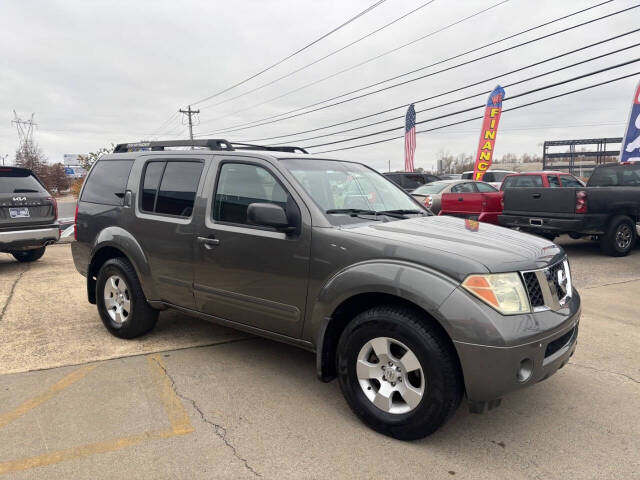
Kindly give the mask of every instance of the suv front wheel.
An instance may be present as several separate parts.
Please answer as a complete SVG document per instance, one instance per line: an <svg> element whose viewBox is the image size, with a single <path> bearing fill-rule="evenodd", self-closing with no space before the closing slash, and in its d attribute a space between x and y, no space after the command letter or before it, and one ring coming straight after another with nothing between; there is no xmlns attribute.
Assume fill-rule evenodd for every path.
<svg viewBox="0 0 640 480"><path fill-rule="evenodd" d="M463 384L455 353L440 331L422 317L419 312L404 307L391 305L373 308L358 315L346 328L339 341L337 364L339 382L344 395L352 410L367 424L376 431L395 438L406 440L418 439L433 433L455 412L462 398Z"/></svg>
<svg viewBox="0 0 640 480"><path fill-rule="evenodd" d="M121 338L131 339L142 335L153 329L157 321L158 311L151 308L146 300L135 271L131 264L124 258L113 258L104 263L98 274L96 285L96 301L99 313L106 328L114 335Z"/></svg>

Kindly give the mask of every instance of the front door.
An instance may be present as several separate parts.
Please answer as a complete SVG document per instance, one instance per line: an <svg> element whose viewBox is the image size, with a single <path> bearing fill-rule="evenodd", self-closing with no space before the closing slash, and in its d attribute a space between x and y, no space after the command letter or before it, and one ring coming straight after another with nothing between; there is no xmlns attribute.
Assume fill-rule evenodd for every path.
<svg viewBox="0 0 640 480"><path fill-rule="evenodd" d="M211 171L210 180L216 175L214 191L209 193L206 217L195 241L196 256L194 288L198 310L210 315L296 338L300 337L305 310L309 267L311 228L309 212L284 178L266 161L248 158L244 160L221 160ZM269 228L250 225L247 221L247 209L250 203L274 203L284 208L290 221L297 226L297 231L288 234ZM213 181L208 181L206 185L214 185Z"/></svg>
<svg viewBox="0 0 640 480"><path fill-rule="evenodd" d="M462 216L468 216L469 214L473 214L477 215L481 210L481 196L477 191L474 182L468 182L464 183L458 184L451 188L451 193L455 195L455 201L452 207L454 209L451 213Z"/></svg>

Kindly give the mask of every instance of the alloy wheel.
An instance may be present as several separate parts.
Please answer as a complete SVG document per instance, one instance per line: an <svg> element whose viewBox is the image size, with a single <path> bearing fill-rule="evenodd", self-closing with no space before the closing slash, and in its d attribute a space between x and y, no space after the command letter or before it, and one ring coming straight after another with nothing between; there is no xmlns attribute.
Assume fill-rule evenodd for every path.
<svg viewBox="0 0 640 480"><path fill-rule="evenodd" d="M131 300L128 286L124 280L119 275L112 275L106 280L104 287L104 297L105 307L112 321L120 326L128 319L131 312Z"/></svg>
<svg viewBox="0 0 640 480"><path fill-rule="evenodd" d="M418 406L425 392L426 384L422 367L417 357L408 347L398 340L387 337L377 337L366 342L359 352L357 359L356 372L359 383L365 395L375 406L388 413L395 414L402 414L410 412Z"/></svg>

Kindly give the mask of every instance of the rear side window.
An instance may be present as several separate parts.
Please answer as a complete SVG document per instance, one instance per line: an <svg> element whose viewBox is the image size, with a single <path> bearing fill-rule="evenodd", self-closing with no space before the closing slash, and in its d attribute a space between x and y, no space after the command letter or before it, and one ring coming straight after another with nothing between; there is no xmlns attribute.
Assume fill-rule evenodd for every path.
<svg viewBox="0 0 640 480"><path fill-rule="evenodd" d="M291 201L289 195L271 173L259 166L250 164L224 163L220 170L213 210L213 219L219 221L238 224L247 224L247 208L252 203L274 203L287 210L287 203Z"/></svg>
<svg viewBox="0 0 640 480"><path fill-rule="evenodd" d="M9 194L16 193L45 193L47 192L29 170L6 168L0 167L0 194L5 193Z"/></svg>
<svg viewBox="0 0 640 480"><path fill-rule="evenodd" d="M489 184L481 182L476 182L475 185L479 192L483 193L496 192L497 190L496 188Z"/></svg>
<svg viewBox="0 0 640 480"><path fill-rule="evenodd" d="M129 176L133 164L133 160L103 160L95 164L92 168L82 194L81 200L88 202L109 205L122 205Z"/></svg>
<svg viewBox="0 0 640 480"><path fill-rule="evenodd" d="M142 193L140 206L141 210L152 213L184 217L190 217L193 211L194 202L203 167L202 162L174 161L163 162L159 161L153 161L146 164L142 185Z"/></svg>

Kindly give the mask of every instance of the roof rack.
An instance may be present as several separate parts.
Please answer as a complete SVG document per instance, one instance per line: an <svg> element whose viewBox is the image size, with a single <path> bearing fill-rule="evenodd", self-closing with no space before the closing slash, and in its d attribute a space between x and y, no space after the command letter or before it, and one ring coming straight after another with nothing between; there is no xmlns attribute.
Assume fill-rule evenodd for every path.
<svg viewBox="0 0 640 480"><path fill-rule="evenodd" d="M247 150L253 150L272 151L292 153L299 153L308 154L308 151L301 147L295 146L267 146L235 142L231 142L232 147L238 147L238 149Z"/></svg>
<svg viewBox="0 0 640 480"><path fill-rule="evenodd" d="M181 140L155 141L119 144L115 147L114 152L115 153L142 151L162 151L169 147L202 147L211 150L225 150L230 151L234 150L229 141L222 139L204 139L200 140Z"/></svg>
<svg viewBox="0 0 640 480"><path fill-rule="evenodd" d="M224 151L232 151L237 149L248 150L272 151L294 153L308 153L304 148L295 146L266 146L242 143L232 143L224 139L200 139L196 140L177 140L155 141L117 144L113 153L118 153L144 151L161 151L171 147L198 147L211 150Z"/></svg>

